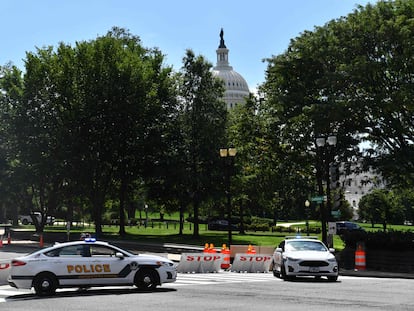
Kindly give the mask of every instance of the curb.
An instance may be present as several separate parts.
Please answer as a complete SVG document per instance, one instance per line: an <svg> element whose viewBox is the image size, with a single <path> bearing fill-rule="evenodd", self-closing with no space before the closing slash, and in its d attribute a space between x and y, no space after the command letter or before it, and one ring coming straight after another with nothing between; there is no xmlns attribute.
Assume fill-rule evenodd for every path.
<svg viewBox="0 0 414 311"><path fill-rule="evenodd" d="M414 279L414 274L412 273L403 273L389 272L383 271L361 270L348 270L340 269L339 274L341 276L348 276L361 277L382 278L393 278L410 279Z"/></svg>

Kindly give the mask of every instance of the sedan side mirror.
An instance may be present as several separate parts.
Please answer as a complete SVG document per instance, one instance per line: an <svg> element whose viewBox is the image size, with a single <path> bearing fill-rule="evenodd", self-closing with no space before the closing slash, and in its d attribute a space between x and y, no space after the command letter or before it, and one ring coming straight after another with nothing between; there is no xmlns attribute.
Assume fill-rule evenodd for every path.
<svg viewBox="0 0 414 311"><path fill-rule="evenodd" d="M276 248L275 252L279 252L282 253L283 251L283 249L279 247L277 248Z"/></svg>
<svg viewBox="0 0 414 311"><path fill-rule="evenodd" d="M115 254L115 258L116 257L120 259L124 259L124 254L120 252L118 252Z"/></svg>

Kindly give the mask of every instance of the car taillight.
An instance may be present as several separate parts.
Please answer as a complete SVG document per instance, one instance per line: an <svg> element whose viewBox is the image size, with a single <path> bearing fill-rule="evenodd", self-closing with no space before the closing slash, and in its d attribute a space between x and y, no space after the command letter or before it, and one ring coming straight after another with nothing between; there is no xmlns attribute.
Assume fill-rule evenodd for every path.
<svg viewBox="0 0 414 311"><path fill-rule="evenodd" d="M27 265L26 264L26 262L19 260L12 260L11 262L12 266L16 267L21 266Z"/></svg>

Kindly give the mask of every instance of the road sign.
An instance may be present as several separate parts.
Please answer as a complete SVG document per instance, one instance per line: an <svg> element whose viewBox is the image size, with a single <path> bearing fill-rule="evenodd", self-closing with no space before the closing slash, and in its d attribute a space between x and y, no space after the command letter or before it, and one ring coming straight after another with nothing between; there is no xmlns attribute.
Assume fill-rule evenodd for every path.
<svg viewBox="0 0 414 311"><path fill-rule="evenodd" d="M336 235L336 222L328 222L328 234L334 235L335 233Z"/></svg>
<svg viewBox="0 0 414 311"><path fill-rule="evenodd" d="M311 200L313 202L320 203L324 202L325 198L324 196L314 196L316 197L312 197Z"/></svg>
<svg viewBox="0 0 414 311"><path fill-rule="evenodd" d="M335 210L337 211L331 211L331 215L337 218L339 218L341 215L341 211L339 210Z"/></svg>

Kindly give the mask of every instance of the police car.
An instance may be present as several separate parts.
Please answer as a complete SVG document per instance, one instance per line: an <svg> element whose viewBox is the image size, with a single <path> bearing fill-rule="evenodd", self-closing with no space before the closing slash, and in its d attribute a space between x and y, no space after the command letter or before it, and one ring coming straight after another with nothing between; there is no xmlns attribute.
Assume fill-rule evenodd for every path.
<svg viewBox="0 0 414 311"><path fill-rule="evenodd" d="M134 285L140 289L147 290L153 289L158 285L176 281L176 268L173 262L163 257L144 254L136 255L106 242L97 241L91 237L82 241L58 243L51 247L45 248L23 257L16 258L11 261L11 268L8 280L9 285L16 288L30 289L33 287L37 295L42 296L54 294L57 288L74 287L85 288L99 286Z"/></svg>
<svg viewBox="0 0 414 311"><path fill-rule="evenodd" d="M273 255L273 272L274 276L279 277L285 280L290 280L297 276L312 276L319 278L323 276L328 278L329 281L336 281L338 278L338 264L334 255L334 249L328 249L323 242L319 241L317 238L308 237L304 238L297 236L299 237L288 237L279 244Z"/></svg>

